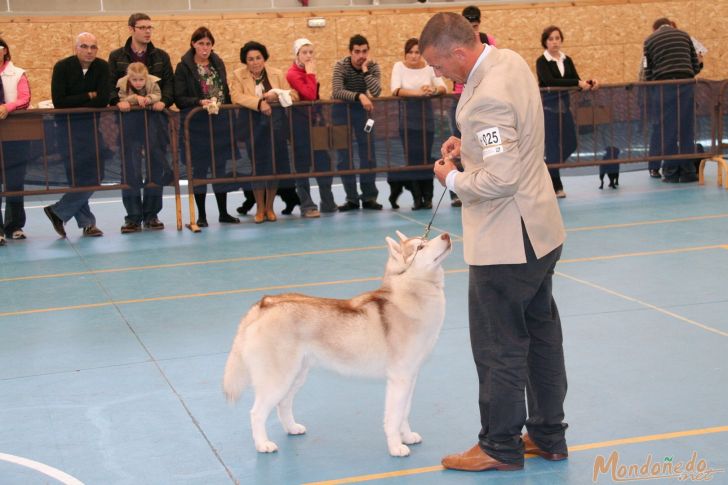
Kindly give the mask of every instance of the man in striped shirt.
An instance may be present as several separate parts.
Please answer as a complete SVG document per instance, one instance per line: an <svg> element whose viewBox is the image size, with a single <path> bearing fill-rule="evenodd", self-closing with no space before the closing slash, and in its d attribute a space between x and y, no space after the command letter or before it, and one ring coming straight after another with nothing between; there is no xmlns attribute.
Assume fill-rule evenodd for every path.
<svg viewBox="0 0 728 485"><path fill-rule="evenodd" d="M368 59L369 47L367 39L358 34L351 37L349 44L350 55L337 62L334 67L332 82L332 98L346 101L346 104L335 104L332 109L334 125L346 124L349 119L356 143L360 169L376 168L374 128L366 123L371 118L374 107L371 99L381 94L381 72L378 64ZM382 205L377 202L378 191L375 182L376 173L360 174L359 184L362 192L360 197L356 184L356 175L341 175L346 195L346 202L338 209L342 212L359 209L361 200L363 209L382 210ZM356 169L347 149L338 149L338 170Z"/></svg>
<svg viewBox="0 0 728 485"><path fill-rule="evenodd" d="M650 88L650 115L653 121L653 130L650 142L650 155L673 155L679 153L695 153L694 128L694 83L688 84L664 84ZM646 81L693 79L700 70L700 64L692 40L688 34L674 27L672 22L666 18L660 18L653 23L653 33L644 41L644 72ZM692 159L678 160L663 160L662 167L663 181L669 183L698 181ZM659 162L650 162L650 175L659 177Z"/></svg>

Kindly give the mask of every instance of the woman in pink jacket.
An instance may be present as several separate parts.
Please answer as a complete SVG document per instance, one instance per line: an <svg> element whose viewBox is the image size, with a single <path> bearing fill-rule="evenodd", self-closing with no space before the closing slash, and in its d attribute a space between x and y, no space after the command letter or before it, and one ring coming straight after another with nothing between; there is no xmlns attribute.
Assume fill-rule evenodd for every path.
<svg viewBox="0 0 728 485"><path fill-rule="evenodd" d="M5 120L12 111L23 109L27 109L30 103L30 86L24 70L17 67L12 63L10 51L7 43L0 37L0 55L2 55L2 63L0 71L0 120ZM4 173L4 179L0 176L0 191L10 192L23 190L28 150L28 141L6 141L2 143L3 156L2 160L3 166L0 174ZM22 229L26 221L24 206L24 200L22 196L7 197L4 223L2 211L2 201L0 197L0 246L5 245L5 236L17 240L26 238Z"/></svg>

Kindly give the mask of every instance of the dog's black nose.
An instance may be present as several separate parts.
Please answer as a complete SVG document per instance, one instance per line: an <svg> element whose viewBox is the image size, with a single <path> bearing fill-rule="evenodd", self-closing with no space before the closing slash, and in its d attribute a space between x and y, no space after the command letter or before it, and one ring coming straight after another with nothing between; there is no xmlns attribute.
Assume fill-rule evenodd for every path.
<svg viewBox="0 0 728 485"><path fill-rule="evenodd" d="M450 237L448 233L444 233L440 236L441 238L442 239L446 241L449 241L450 239Z"/></svg>

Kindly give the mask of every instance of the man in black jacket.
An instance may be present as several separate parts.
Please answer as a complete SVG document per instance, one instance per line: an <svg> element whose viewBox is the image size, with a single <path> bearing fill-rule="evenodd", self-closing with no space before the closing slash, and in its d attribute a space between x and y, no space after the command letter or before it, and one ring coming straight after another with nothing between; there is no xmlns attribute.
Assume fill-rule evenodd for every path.
<svg viewBox="0 0 728 485"><path fill-rule="evenodd" d="M162 98L151 106L154 113L137 111L121 116L126 182L133 188L122 191L122 198L127 214L120 233L130 233L142 231L142 224L149 230L164 230L164 224L159 220L158 215L162 208L162 195L165 172L169 173L166 157L169 142L167 117L162 111L174 102L174 77L169 55L163 50L155 47L151 41L153 29L150 17L144 13L133 13L128 20L128 27L130 35L124 46L111 52L109 56L110 79L112 94L110 104L118 106L121 112L130 112L130 106L126 101L119 101L117 86L118 80L126 75L129 64L137 61L146 65L150 75L158 77ZM145 115L150 137L145 136ZM147 164L143 164L144 154L148 154Z"/></svg>
<svg viewBox="0 0 728 485"><path fill-rule="evenodd" d="M57 62L53 69L51 86L54 108L100 108L108 105L109 95L109 70L107 62L96 57L98 47L95 35L85 32L77 36L75 46L76 54ZM64 137L69 133L73 156L66 163L68 180L71 187L79 187L100 185L103 177L103 164L95 155L101 151L98 145L99 136L94 136L95 128L98 124L98 113L81 113L68 116L58 116L59 135ZM56 232L62 237L66 237L64 223L75 217L79 227L83 229L83 235L87 237L98 237L103 235L102 231L96 227L96 220L87 203L94 191L66 193L56 204L45 207L44 211L51 221Z"/></svg>

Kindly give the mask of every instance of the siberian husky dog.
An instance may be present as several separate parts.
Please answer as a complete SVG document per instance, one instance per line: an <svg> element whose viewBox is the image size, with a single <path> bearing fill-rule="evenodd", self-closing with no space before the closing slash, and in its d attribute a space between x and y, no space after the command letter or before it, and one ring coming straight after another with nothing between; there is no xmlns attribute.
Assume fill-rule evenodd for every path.
<svg viewBox="0 0 728 485"><path fill-rule="evenodd" d="M247 385L253 385L255 396L250 415L253 439L258 452L276 452L278 446L269 439L266 430L266 420L275 406L284 431L292 435L305 434L306 428L295 421L292 410L294 396L304 383L309 367L317 365L348 375L387 378L384 427L389 453L393 456L408 456L410 451L407 445L421 442L421 436L410 429L408 419L415 382L421 365L436 343L445 316L444 272L440 264L451 251L451 237L446 233L429 240L418 237L408 238L398 231L399 242L387 237L389 254L381 287L348 300L320 298L292 293L264 297L251 308L241 321L225 367L223 387L228 400L235 401Z"/></svg>

